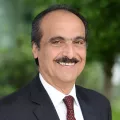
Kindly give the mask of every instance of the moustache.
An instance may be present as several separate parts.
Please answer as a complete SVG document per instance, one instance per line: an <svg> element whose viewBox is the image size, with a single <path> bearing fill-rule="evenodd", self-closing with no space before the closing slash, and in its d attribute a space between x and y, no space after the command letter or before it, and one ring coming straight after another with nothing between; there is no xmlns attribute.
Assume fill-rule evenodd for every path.
<svg viewBox="0 0 120 120"><path fill-rule="evenodd" d="M59 58L55 60L58 64L60 62L69 63L75 63L79 62L79 60L75 58L70 59L66 56Z"/></svg>

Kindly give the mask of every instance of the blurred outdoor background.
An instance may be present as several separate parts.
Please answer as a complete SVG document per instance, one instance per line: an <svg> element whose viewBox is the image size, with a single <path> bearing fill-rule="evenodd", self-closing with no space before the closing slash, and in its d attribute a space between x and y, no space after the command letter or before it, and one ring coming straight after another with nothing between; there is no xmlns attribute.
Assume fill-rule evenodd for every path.
<svg viewBox="0 0 120 120"><path fill-rule="evenodd" d="M113 120L119 120L120 118L120 59L120 0L45 0L0 0L0 98L13 92L27 84L35 76L37 72L37 68L33 59L31 51L31 36L30 38L31 30L31 23L33 19L39 12L43 10L50 5L58 3L63 3L68 4L72 6L78 10L81 14L85 16L89 24L89 28L87 56L87 61L86 66L84 70L77 80L77 84L81 85L88 88L95 90L105 95L111 102L112 108Z"/></svg>

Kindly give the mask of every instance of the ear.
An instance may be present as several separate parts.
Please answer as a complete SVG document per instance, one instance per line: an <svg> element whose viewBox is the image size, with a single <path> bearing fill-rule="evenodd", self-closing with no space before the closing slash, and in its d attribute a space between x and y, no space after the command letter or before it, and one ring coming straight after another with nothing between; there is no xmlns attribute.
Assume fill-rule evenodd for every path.
<svg viewBox="0 0 120 120"><path fill-rule="evenodd" d="M38 46L34 43L32 43L32 51L34 58L38 58L38 50L39 50Z"/></svg>

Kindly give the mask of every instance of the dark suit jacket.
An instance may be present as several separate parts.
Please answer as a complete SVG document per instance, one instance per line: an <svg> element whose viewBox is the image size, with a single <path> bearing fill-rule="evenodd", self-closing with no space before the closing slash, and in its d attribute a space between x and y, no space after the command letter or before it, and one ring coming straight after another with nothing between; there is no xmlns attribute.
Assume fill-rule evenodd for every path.
<svg viewBox="0 0 120 120"><path fill-rule="evenodd" d="M39 79L39 78L38 74L35 79L28 85L17 92L10 95L0 100L0 120L59 120L59 118L55 109L46 91L42 85ZM111 120L111 112L110 105L107 99L98 93L94 91L90 90L77 86L76 87L77 97L81 107L84 119L85 120Z"/></svg>

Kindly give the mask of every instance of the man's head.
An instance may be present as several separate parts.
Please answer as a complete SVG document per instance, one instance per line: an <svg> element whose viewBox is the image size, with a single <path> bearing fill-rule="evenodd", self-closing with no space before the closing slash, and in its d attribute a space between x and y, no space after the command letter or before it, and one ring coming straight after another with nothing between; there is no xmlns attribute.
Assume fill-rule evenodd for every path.
<svg viewBox="0 0 120 120"><path fill-rule="evenodd" d="M35 59L38 59L39 67L39 71L42 75L48 82L54 86L58 86L62 83L69 83L73 84L78 76L82 71L84 67L86 59L86 37L87 31L86 22L83 17L76 12L70 8L65 6L59 5L55 6L53 6L44 11L37 16L34 20L32 26L32 36L33 50L33 54Z"/></svg>
<svg viewBox="0 0 120 120"><path fill-rule="evenodd" d="M45 16L49 13L53 11L60 10L62 10L70 12L74 14L79 17L82 21L85 27L85 35L86 33L85 37L87 42L87 30L88 32L87 28L88 30L87 26L87 22L83 16L81 14L71 7L66 5L55 5L51 6L40 13L35 17L32 23L32 27L31 38L32 44L34 42L40 49L40 42L43 35L42 32L41 26L41 22L44 17ZM35 61L37 65L39 65L38 58L36 58Z"/></svg>

